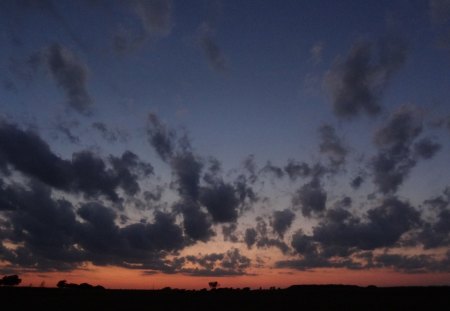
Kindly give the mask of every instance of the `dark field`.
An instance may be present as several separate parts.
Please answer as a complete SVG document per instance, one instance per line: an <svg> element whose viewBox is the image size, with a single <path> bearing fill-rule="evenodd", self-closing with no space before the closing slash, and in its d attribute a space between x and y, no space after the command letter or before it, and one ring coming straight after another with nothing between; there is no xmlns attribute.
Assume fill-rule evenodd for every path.
<svg viewBox="0 0 450 311"><path fill-rule="evenodd" d="M353 286L336 286L294 286L287 289L277 290L245 290L219 289L212 291L156 290L93 290L71 289L41 288L0 288L0 297L3 310L39 310L42 306L45 310L54 309L65 310L69 309L88 310L129 310L133 309L150 310L289 310L450 310L450 287L429 287L365 288Z"/></svg>

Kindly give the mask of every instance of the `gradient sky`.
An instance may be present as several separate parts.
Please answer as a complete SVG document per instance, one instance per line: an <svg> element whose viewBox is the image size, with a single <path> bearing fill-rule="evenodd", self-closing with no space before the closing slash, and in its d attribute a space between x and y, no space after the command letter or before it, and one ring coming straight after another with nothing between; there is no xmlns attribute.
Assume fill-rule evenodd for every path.
<svg viewBox="0 0 450 311"><path fill-rule="evenodd" d="M203 288L213 279L228 287L264 287L311 283L341 283L365 285L450 285L450 74L450 0L344 1L256 1L85 0L81 1L9 0L0 2L0 95L0 271L4 274L20 274L25 284L54 286L58 280L95 283L114 288Z"/></svg>

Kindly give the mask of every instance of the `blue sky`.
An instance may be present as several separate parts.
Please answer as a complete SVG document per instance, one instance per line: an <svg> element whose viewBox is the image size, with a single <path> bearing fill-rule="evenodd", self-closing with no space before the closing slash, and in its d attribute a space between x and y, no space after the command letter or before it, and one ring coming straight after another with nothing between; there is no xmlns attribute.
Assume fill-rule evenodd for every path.
<svg viewBox="0 0 450 311"><path fill-rule="evenodd" d="M384 268L403 273L424 272L448 273L448 269L435 268L450 259L448 251L450 229L447 211L450 198L448 165L450 125L449 87L450 81L450 4L449 0L411 1L174 1L167 0L81 1L5 1L0 4L1 74L0 112L4 141L0 144L3 196L20 191L36 191L35 183L48 187L49 199L64 198L72 203L71 211L82 226L92 221L83 210L112 211L112 223L124 231L139 216L147 219L149 226L158 224L158 212L166 213L181 230L183 243L173 248L152 249L137 261L143 267L164 274L167 269L148 262L148 257L171 260L196 251L199 244L214 249L231 238L222 236L222 226L232 226L235 237L229 247L253 263L226 268L226 256L212 266L189 262L205 273L245 275L257 268L255 258L266 252L269 258L263 268L295 269L351 268L343 262L352 259L363 270ZM372 231L377 211L400 210L406 205L421 216L395 235L395 240L373 241L384 237L368 234L366 242L327 241L319 231L334 222L333 212L346 210L356 223L364 224ZM83 151L92 162L103 164L111 189L92 177L70 175L73 181L61 185L19 156L10 138L23 139L22 152L37 153L36 162L58 157L66 165L85 172L76 155ZM5 271L19 271L34 261L44 271L60 271L58 259L43 256L33 243L0 223L0 238L5 251L1 254ZM188 230L191 213L206 219L205 228L215 234L200 238ZM83 263L104 264L86 244L78 260L70 258L72 271ZM132 152L143 166L125 163L121 171L112 159L126 152ZM12 210L29 211L25 202L16 202L15 208L0 208L2 220L18 219ZM291 177L287 167L293 161L307 165L311 172ZM259 199L239 198L239 175ZM431 250L432 254L411 272L398 262L412 261ZM126 268L126 250L108 264ZM165 191L162 198L152 201L145 195L159 187ZM187 266L171 267L181 275L195 276ZM248 244L247 229L257 230L256 244ZM361 262L363 252L370 252L379 263ZM26 263L16 249L23 244L31 259ZM299 246L299 240L314 245L314 255ZM211 156L220 163L221 171L209 170ZM397 256L397 265L379 256L384 252ZM138 184L139 191L128 190L126 177ZM346 247L347 252L326 255L331 248ZM141 171L145 162L154 170L149 176ZM438 197L447 203L437 206L427 201ZM262 233L258 215L271 230ZM252 181L251 165L256 166L256 180ZM359 176L362 185L351 186L351 182ZM16 231L27 230L24 224L17 223ZM346 227L343 218L342 231L358 229ZM353 203L340 205L344 197ZM76 242L79 233L69 233ZM431 236L440 243L431 245ZM392 223L382 223L380 231ZM277 229L276 218L283 224ZM48 168L50 174L59 168ZM401 221L382 218L387 222Z"/></svg>

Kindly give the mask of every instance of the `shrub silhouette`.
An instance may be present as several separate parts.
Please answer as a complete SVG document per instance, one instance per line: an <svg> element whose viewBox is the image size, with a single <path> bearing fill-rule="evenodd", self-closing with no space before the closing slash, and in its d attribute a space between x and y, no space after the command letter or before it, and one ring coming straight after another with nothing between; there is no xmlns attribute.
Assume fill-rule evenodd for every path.
<svg viewBox="0 0 450 311"><path fill-rule="evenodd" d="M57 287L60 288L80 289L87 290L91 290L93 289L98 290L102 290L106 289L104 287L100 285L94 286L88 283L74 284L76 283L67 283L67 281L66 280L62 280L57 283Z"/></svg>
<svg viewBox="0 0 450 311"><path fill-rule="evenodd" d="M1 279L0 280L0 285L7 286L15 286L20 284L22 280L20 279L18 275L8 275L10 276L5 276Z"/></svg>
<svg viewBox="0 0 450 311"><path fill-rule="evenodd" d="M210 282L208 283L209 287L213 290L217 288L217 287L221 285L216 281L212 282Z"/></svg>

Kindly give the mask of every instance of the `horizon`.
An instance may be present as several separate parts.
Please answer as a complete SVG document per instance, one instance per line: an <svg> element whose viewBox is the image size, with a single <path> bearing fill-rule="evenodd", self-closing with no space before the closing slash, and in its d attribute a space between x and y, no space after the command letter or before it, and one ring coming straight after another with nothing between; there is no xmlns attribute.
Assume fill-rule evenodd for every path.
<svg viewBox="0 0 450 311"><path fill-rule="evenodd" d="M0 35L4 43L0 60L0 275L20 274L23 286L67 282L98 284L112 289L205 288L209 281L218 281L223 287L282 288L300 284L346 284L381 287L450 285L450 68L450 0L372 1L277 1L199 0L190 2L178 0L62 0L6 0L0 2Z"/></svg>

